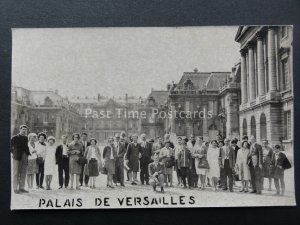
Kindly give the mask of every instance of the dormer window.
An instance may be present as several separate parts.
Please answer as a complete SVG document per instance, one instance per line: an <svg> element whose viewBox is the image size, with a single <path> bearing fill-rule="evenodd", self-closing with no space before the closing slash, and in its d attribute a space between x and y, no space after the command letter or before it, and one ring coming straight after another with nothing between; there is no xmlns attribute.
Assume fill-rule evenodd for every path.
<svg viewBox="0 0 300 225"><path fill-rule="evenodd" d="M44 104L47 105L52 105L53 103L51 99L50 100L49 96L47 96L44 101Z"/></svg>

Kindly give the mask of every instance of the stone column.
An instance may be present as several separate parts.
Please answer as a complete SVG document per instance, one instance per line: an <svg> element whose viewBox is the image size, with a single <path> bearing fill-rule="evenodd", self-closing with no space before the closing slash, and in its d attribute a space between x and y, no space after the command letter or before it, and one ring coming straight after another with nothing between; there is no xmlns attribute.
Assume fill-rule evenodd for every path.
<svg viewBox="0 0 300 225"><path fill-rule="evenodd" d="M251 43L248 43L248 48L249 66L249 86L250 100L252 100L256 98L255 83L255 73L254 60L254 56L253 43L249 42Z"/></svg>
<svg viewBox="0 0 300 225"><path fill-rule="evenodd" d="M265 94L265 78L264 73L265 75L264 60L264 54L263 41L262 37L263 37L261 32L260 32L258 33L257 34L257 63L258 81L258 90L259 96L261 96Z"/></svg>
<svg viewBox="0 0 300 225"><path fill-rule="evenodd" d="M246 52L243 48L240 52L241 52L241 93L242 103L246 103L247 101L248 90L247 89L247 73L246 56Z"/></svg>
<svg viewBox="0 0 300 225"><path fill-rule="evenodd" d="M269 88L270 92L275 91L277 90L277 86L276 71L276 62L275 41L275 28L273 27L269 27L268 30L268 68L269 84Z"/></svg>

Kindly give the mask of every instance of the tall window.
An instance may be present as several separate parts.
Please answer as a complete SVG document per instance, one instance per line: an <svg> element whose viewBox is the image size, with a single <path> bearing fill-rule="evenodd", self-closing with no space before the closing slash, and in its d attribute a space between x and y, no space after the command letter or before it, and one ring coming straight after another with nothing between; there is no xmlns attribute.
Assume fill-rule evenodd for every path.
<svg viewBox="0 0 300 225"><path fill-rule="evenodd" d="M289 67L288 58L287 58L283 60L282 61L282 86L283 90L289 90L290 88L290 84Z"/></svg>
<svg viewBox="0 0 300 225"><path fill-rule="evenodd" d="M261 140L267 139L267 130L266 117L264 113L262 113L260 119L260 136Z"/></svg>
<svg viewBox="0 0 300 225"><path fill-rule="evenodd" d="M251 119L251 136L252 134L255 138L256 136L256 121L254 116L252 116Z"/></svg>
<svg viewBox="0 0 300 225"><path fill-rule="evenodd" d="M243 136L247 135L247 122L245 118L243 121Z"/></svg>
<svg viewBox="0 0 300 225"><path fill-rule="evenodd" d="M43 121L45 122L49 122L50 116L49 112L45 112L44 115Z"/></svg>
<svg viewBox="0 0 300 225"><path fill-rule="evenodd" d="M284 139L287 140L292 139L291 134L291 111L285 111L284 114L284 128L285 130L284 135Z"/></svg>

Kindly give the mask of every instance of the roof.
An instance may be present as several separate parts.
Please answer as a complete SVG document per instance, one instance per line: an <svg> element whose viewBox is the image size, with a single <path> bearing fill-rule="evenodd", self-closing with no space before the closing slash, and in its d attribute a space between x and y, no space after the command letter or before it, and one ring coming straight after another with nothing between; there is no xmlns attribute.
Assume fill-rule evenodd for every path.
<svg viewBox="0 0 300 225"><path fill-rule="evenodd" d="M223 82L230 74L230 72L184 72L184 73L174 90L180 90L184 89L186 85L189 85L192 90L201 90L203 89L218 90Z"/></svg>
<svg viewBox="0 0 300 225"><path fill-rule="evenodd" d="M169 92L164 90L152 90L148 97L148 99L152 97L154 100L156 105L160 106L161 105L165 105L165 104L167 101L169 94Z"/></svg>

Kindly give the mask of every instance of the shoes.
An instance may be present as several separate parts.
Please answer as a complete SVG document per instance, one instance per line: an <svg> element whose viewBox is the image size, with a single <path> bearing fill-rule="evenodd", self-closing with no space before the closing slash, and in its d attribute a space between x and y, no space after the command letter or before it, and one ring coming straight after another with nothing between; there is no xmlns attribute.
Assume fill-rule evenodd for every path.
<svg viewBox="0 0 300 225"><path fill-rule="evenodd" d="M108 185L106 186L112 189L114 189L114 187L110 185Z"/></svg>
<svg viewBox="0 0 300 225"><path fill-rule="evenodd" d="M164 193L164 189L165 188L161 187L161 192Z"/></svg>
<svg viewBox="0 0 300 225"><path fill-rule="evenodd" d="M250 192L248 190L244 190L245 193Z"/></svg>
<svg viewBox="0 0 300 225"><path fill-rule="evenodd" d="M20 189L19 192L24 193L28 193L30 192L24 189Z"/></svg>
<svg viewBox="0 0 300 225"><path fill-rule="evenodd" d="M122 182L121 186L125 187L125 186Z"/></svg>
<svg viewBox="0 0 300 225"><path fill-rule="evenodd" d="M246 190L242 189L238 192L244 192Z"/></svg>
<svg viewBox="0 0 300 225"><path fill-rule="evenodd" d="M253 190L249 193L256 193L258 191L255 190Z"/></svg>
<svg viewBox="0 0 300 225"><path fill-rule="evenodd" d="M59 187L58 189L62 189L64 187L60 186Z"/></svg>
<svg viewBox="0 0 300 225"><path fill-rule="evenodd" d="M80 186L75 188L77 189L75 190L81 190Z"/></svg>
<svg viewBox="0 0 300 225"><path fill-rule="evenodd" d="M146 185L150 185L149 182L146 182Z"/></svg>
<svg viewBox="0 0 300 225"><path fill-rule="evenodd" d="M261 195L263 193L261 191L257 191L256 193L257 195Z"/></svg>
<svg viewBox="0 0 300 225"><path fill-rule="evenodd" d="M185 189L188 187L186 186L182 187Z"/></svg>
<svg viewBox="0 0 300 225"><path fill-rule="evenodd" d="M21 192L18 190L14 190L15 195L16 194L19 194Z"/></svg>
<svg viewBox="0 0 300 225"><path fill-rule="evenodd" d="M221 189L224 191L225 191L229 190L226 188Z"/></svg>
<svg viewBox="0 0 300 225"><path fill-rule="evenodd" d="M137 183L133 182L132 181L131 185L137 185Z"/></svg>
<svg viewBox="0 0 300 225"><path fill-rule="evenodd" d="M44 187L43 186L39 186L39 188L44 189Z"/></svg>
<svg viewBox="0 0 300 225"><path fill-rule="evenodd" d="M153 191L156 191L156 187L153 187Z"/></svg>

